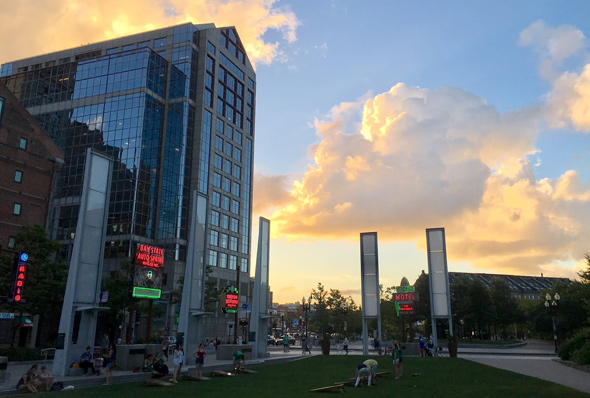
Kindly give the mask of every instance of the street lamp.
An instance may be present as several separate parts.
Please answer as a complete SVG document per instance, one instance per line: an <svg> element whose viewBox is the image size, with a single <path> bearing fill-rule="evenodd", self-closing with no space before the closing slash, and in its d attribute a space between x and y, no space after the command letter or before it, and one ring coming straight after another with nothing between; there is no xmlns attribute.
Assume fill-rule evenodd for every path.
<svg viewBox="0 0 590 398"><path fill-rule="evenodd" d="M551 314L552 318L553 328L554 334L555 350L556 354L558 351L558 327L557 320L558 310L558 306L560 298L559 294L557 293L552 297L548 292L545 297L546 300L544 304L548 312Z"/></svg>
<svg viewBox="0 0 590 398"><path fill-rule="evenodd" d="M308 330L309 326L308 321L308 316L310 309L312 301L312 296L310 295L306 305L306 299L304 296L302 299L302 309L304 313L305 317L305 329L306 343L308 340Z"/></svg>

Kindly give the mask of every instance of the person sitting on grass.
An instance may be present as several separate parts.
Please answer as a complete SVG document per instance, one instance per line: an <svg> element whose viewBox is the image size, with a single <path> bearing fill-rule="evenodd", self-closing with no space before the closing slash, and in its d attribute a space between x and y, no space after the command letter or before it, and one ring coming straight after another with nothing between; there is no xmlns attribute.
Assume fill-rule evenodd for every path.
<svg viewBox="0 0 590 398"><path fill-rule="evenodd" d="M238 371L241 369L245 368L246 364L245 362L245 358L244 354L240 351L236 351L233 355L234 359L233 361L233 365L234 371Z"/></svg>
<svg viewBox="0 0 590 398"><path fill-rule="evenodd" d="M142 369L143 372L154 372L154 358L152 354L148 354L146 358L144 359L144 363Z"/></svg>
<svg viewBox="0 0 590 398"><path fill-rule="evenodd" d="M35 381L37 377L38 373L37 372L38 367L36 364L31 366L31 367L21 378L17 384L17 390L24 390L28 391L32 393L37 393L38 391L35 385Z"/></svg>
<svg viewBox="0 0 590 398"><path fill-rule="evenodd" d="M34 380L35 387L43 391L50 391L53 385L54 381L54 377L48 370L46 365L41 365L41 371Z"/></svg>

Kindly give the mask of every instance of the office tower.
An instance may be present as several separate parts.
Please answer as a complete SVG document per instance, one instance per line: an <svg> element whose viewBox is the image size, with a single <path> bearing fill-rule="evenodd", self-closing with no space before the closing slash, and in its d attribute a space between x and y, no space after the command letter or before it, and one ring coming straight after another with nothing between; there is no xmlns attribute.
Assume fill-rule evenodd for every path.
<svg viewBox="0 0 590 398"><path fill-rule="evenodd" d="M179 287L184 274L191 223L191 198L197 193L207 198L207 212L204 263L213 267L210 277L220 290L235 283L239 265L242 272L240 291L244 301L247 297L251 251L252 184L256 82L255 73L234 27L216 28L213 24L197 25L189 23L3 64L0 70L0 78L64 152L64 164L58 179L50 217L50 236L65 244L64 257L69 259L75 234L83 179L85 155L88 147L109 155L114 159L104 267L105 278L118 272L124 258L131 259L139 243L165 248L163 299L154 301L165 315L156 319L152 333L175 332L179 304L170 303L170 293ZM233 319L212 314L205 337L225 336L224 327L233 324ZM135 327L145 328L145 323L136 323Z"/></svg>

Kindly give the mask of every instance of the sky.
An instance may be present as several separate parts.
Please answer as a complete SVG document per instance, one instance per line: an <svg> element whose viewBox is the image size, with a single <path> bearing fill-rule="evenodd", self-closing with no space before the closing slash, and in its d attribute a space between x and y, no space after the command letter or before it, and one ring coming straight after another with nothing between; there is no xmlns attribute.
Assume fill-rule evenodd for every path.
<svg viewBox="0 0 590 398"><path fill-rule="evenodd" d="M590 45L590 1L454 1L252 0L232 1L194 0L32 0L2 1L0 32L0 63L181 23L214 23L218 27L235 25L257 73L253 251L257 248L258 216L271 220L270 281L275 303L291 303L306 297L319 283L353 297L360 305L360 232L378 232L380 281L385 287L397 286L405 275L411 283L427 268L425 229L445 227L449 271L564 277L575 278L590 247Z"/></svg>

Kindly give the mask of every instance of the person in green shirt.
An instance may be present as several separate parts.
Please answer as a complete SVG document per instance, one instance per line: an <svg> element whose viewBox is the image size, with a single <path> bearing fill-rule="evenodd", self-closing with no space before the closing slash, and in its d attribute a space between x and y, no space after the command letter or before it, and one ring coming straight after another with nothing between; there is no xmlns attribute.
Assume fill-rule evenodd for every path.
<svg viewBox="0 0 590 398"><path fill-rule="evenodd" d="M240 351L236 351L233 355L234 359L233 364L234 370L238 370L241 368L245 368L245 359L244 354Z"/></svg>
<svg viewBox="0 0 590 398"><path fill-rule="evenodd" d="M392 354L393 358L393 362L396 372L396 379L400 379L402 377L403 373L403 366L402 362L403 356L400 343L397 341L395 341L393 347Z"/></svg>

